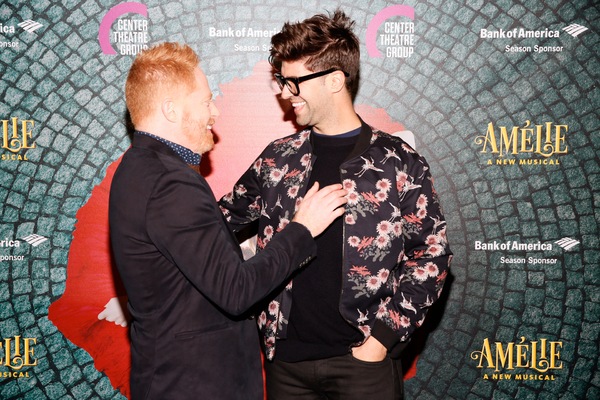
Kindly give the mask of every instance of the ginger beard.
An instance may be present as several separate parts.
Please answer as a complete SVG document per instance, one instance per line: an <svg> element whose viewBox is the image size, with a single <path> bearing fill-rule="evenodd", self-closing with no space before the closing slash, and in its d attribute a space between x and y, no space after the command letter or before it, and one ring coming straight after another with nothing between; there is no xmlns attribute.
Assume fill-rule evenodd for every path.
<svg viewBox="0 0 600 400"><path fill-rule="evenodd" d="M191 93L187 94L183 99L182 103L183 111L181 119L181 131L186 140L190 144L189 148L197 153L202 154L212 150L214 146L214 138L212 132L212 126L219 114L217 109L212 102L212 93L209 88L207 78L199 67L194 71L195 85Z"/></svg>
<svg viewBox="0 0 600 400"><path fill-rule="evenodd" d="M182 119L182 128L184 135L193 140L196 144L193 150L199 154L203 154L213 149L214 145L214 137L212 133L212 128L213 120L207 121L203 118L193 118L190 113L186 112Z"/></svg>

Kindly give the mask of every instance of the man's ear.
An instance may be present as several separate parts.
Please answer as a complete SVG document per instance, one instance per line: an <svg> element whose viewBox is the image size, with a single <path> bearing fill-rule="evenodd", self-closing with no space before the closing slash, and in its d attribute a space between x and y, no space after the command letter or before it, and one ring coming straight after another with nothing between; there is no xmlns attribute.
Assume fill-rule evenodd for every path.
<svg viewBox="0 0 600 400"><path fill-rule="evenodd" d="M331 73L329 77L331 83L330 83L332 91L336 93L340 91L345 88L345 82L346 78L343 71L336 71L332 73Z"/></svg>
<svg viewBox="0 0 600 400"><path fill-rule="evenodd" d="M161 110L163 114L164 117L170 122L176 122L177 120L177 110L176 106L175 101L170 98L165 98L161 104Z"/></svg>

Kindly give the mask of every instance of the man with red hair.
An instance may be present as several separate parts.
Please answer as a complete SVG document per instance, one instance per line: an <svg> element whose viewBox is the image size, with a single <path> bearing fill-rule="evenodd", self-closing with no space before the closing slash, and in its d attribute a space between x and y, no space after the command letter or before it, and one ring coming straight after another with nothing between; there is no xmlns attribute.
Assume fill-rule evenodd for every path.
<svg viewBox="0 0 600 400"><path fill-rule="evenodd" d="M229 230L206 181L197 171L201 155L212 149L214 144L211 129L219 114L213 102L207 79L200 67L198 57L190 47L172 43L163 43L139 54L133 62L126 83L126 101L135 130L132 146L125 154L113 178L109 203L110 236L115 261L128 296L128 308L131 314L131 399L191 399L263 400L263 389L260 354L255 326L249 318L252 306L313 257L316 251L315 238L335 219L342 215L346 192L337 184L318 190L318 184L308 191L287 224L261 255L245 262L233 233Z"/></svg>

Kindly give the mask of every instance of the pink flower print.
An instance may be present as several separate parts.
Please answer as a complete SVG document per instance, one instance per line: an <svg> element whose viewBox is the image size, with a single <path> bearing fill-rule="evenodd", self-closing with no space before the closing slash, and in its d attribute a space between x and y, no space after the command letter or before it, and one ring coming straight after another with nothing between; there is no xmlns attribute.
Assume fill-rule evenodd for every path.
<svg viewBox="0 0 600 400"><path fill-rule="evenodd" d="M417 207L420 209L424 209L427 207L428 203L428 199L426 195L422 194L421 194L418 199L417 202Z"/></svg>
<svg viewBox="0 0 600 400"><path fill-rule="evenodd" d="M421 220L427 217L427 210L425 209L419 209L416 214L419 219Z"/></svg>
<svg viewBox="0 0 600 400"><path fill-rule="evenodd" d="M265 326L267 319L266 314L264 311L258 316L257 321L258 327L261 328L264 326Z"/></svg>
<svg viewBox="0 0 600 400"><path fill-rule="evenodd" d="M356 236L350 236L348 239L348 244L352 247L358 247L360 243L360 238L359 238Z"/></svg>
<svg viewBox="0 0 600 400"><path fill-rule="evenodd" d="M423 282L429 277L427 269L419 267L419 268L414 269L412 273L413 277L417 280Z"/></svg>
<svg viewBox="0 0 600 400"><path fill-rule="evenodd" d="M279 232L285 228L289 223L289 219L285 218L281 218L278 226L277 231Z"/></svg>
<svg viewBox="0 0 600 400"><path fill-rule="evenodd" d="M388 179L385 178L380 180L376 183L376 187L379 191L388 192L391 188L391 181Z"/></svg>
<svg viewBox="0 0 600 400"><path fill-rule="evenodd" d="M354 216L351 214L346 214L344 218L344 222L348 225L354 225L356 222Z"/></svg>
<svg viewBox="0 0 600 400"><path fill-rule="evenodd" d="M379 235L376 239L375 244L376 242L376 246L380 249L384 249L388 247L390 243L390 240L388 235Z"/></svg>
<svg viewBox="0 0 600 400"><path fill-rule="evenodd" d="M433 245L439 244L440 242L440 237L436 235L428 235L425 241L426 244L430 246Z"/></svg>
<svg viewBox="0 0 600 400"><path fill-rule="evenodd" d="M293 185L295 186L290 187L287 192L288 197L293 199L294 197L295 199L299 192L299 186L297 185Z"/></svg>
<svg viewBox="0 0 600 400"><path fill-rule="evenodd" d="M268 310L269 314L273 316L277 316L279 312L279 302L278 302L274 300L269 303Z"/></svg>
<svg viewBox="0 0 600 400"><path fill-rule="evenodd" d="M373 292L377 291L381 286L382 283L378 276L369 276L366 281L366 288Z"/></svg>
<svg viewBox="0 0 600 400"><path fill-rule="evenodd" d="M435 245L430 245L427 250L427 253L434 257L436 257L442 255L444 251L444 247L442 245L438 244L433 244Z"/></svg>
<svg viewBox="0 0 600 400"><path fill-rule="evenodd" d="M389 277L390 273L388 269L383 268L379 270L377 275L378 277L381 281L383 283L387 282L387 281Z"/></svg>
<svg viewBox="0 0 600 400"><path fill-rule="evenodd" d="M233 192L229 192L223 197L223 201L227 202L228 203L232 203L233 201Z"/></svg>
<svg viewBox="0 0 600 400"><path fill-rule="evenodd" d="M380 202L384 202L386 199L387 201L388 196L387 192L383 191L377 191L379 192L375 193L375 198Z"/></svg>
<svg viewBox="0 0 600 400"><path fill-rule="evenodd" d="M356 187L356 182L353 180L349 179L345 179L342 183L343 189L347 190L348 191L355 191Z"/></svg>
<svg viewBox="0 0 600 400"><path fill-rule="evenodd" d="M274 233L274 230L272 226L269 225L265 227L263 233L265 237L265 238L271 239Z"/></svg>
<svg viewBox="0 0 600 400"><path fill-rule="evenodd" d="M259 158L254 162L253 167L254 171L258 173L259 172L262 165L262 159Z"/></svg>
<svg viewBox="0 0 600 400"><path fill-rule="evenodd" d="M393 225L392 230L392 234L396 237L400 237L402 234L402 223L400 222L395 222Z"/></svg>
<svg viewBox="0 0 600 400"><path fill-rule="evenodd" d="M427 272L430 277L437 277L439 273L439 270L436 264L432 262L428 262L425 266L425 268Z"/></svg>
<svg viewBox="0 0 600 400"><path fill-rule="evenodd" d="M309 164L311 157L311 155L309 154L305 154L301 159L300 161L302 166L307 166Z"/></svg>
<svg viewBox="0 0 600 400"><path fill-rule="evenodd" d="M277 183L283 178L284 174L282 170L281 169L273 168L270 173L269 178L273 183Z"/></svg>
<svg viewBox="0 0 600 400"><path fill-rule="evenodd" d="M346 195L348 201L348 205L356 205L358 204L360 200L360 196L356 192L352 191L350 191L347 196Z"/></svg>
<svg viewBox="0 0 600 400"><path fill-rule="evenodd" d="M397 189L400 193L401 192L405 191L405 187L407 184L408 175L404 172L400 171L397 173L396 182Z"/></svg>
<svg viewBox="0 0 600 400"><path fill-rule="evenodd" d="M392 230L392 226L390 222L385 220L378 223L378 224L376 228L379 235L386 235L390 234Z"/></svg>
<svg viewBox="0 0 600 400"><path fill-rule="evenodd" d="M408 317L404 316L403 315L400 319L400 326L404 328L406 328L410 327L410 319Z"/></svg>
<svg viewBox="0 0 600 400"><path fill-rule="evenodd" d="M236 185L235 191L236 195L241 197L242 196L246 193L247 193L247 189L242 185L238 185L237 187Z"/></svg>

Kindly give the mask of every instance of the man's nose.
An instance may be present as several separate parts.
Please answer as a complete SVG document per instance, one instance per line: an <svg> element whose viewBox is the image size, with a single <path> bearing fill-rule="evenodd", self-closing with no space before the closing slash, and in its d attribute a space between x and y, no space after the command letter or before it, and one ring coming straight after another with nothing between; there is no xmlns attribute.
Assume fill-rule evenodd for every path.
<svg viewBox="0 0 600 400"><path fill-rule="evenodd" d="M211 110L210 108L211 116L214 118L216 118L220 116L220 113L218 109L214 103L211 103Z"/></svg>

